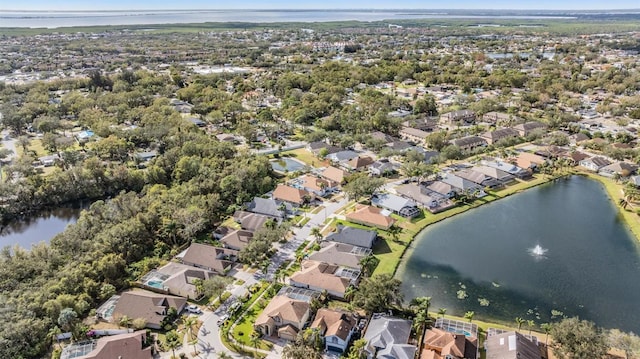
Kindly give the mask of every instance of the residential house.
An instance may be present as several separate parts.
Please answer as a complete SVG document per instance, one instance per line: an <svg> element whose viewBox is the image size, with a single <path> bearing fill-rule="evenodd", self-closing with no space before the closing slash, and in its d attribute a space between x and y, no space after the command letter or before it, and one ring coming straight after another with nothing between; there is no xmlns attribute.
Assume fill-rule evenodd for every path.
<svg viewBox="0 0 640 359"><path fill-rule="evenodd" d="M398 140L387 144L386 146L393 151L402 153L414 148L414 145L406 141L402 141Z"/></svg>
<svg viewBox="0 0 640 359"><path fill-rule="evenodd" d="M374 314L369 324L363 337L366 341L365 352L368 359L376 358L393 359L413 359L418 348L416 346L408 344L411 331L412 321L393 317L389 317L378 314Z"/></svg>
<svg viewBox="0 0 640 359"><path fill-rule="evenodd" d="M65 346L60 355L60 359L112 359L116 358L123 359L152 359L152 347L147 344L147 337L146 331L141 330L130 333L102 337L96 340L86 341L82 341Z"/></svg>
<svg viewBox="0 0 640 359"><path fill-rule="evenodd" d="M399 165L390 161L387 159L380 159L370 164L368 168L371 175L376 176L384 176L392 174L398 171Z"/></svg>
<svg viewBox="0 0 640 359"><path fill-rule="evenodd" d="M262 228L266 222L273 219L273 218L264 215L258 214L253 213L245 211L236 211L233 216L234 220L239 223L241 228L248 231L254 232Z"/></svg>
<svg viewBox="0 0 640 359"><path fill-rule="evenodd" d="M154 158L158 155L157 151L151 150L153 151L136 152L134 155L134 159L140 163L144 163L148 162Z"/></svg>
<svg viewBox="0 0 640 359"><path fill-rule="evenodd" d="M326 158L333 162L342 164L347 162L353 159L358 157L359 155L357 152L349 150L341 150L343 151L336 152L328 155Z"/></svg>
<svg viewBox="0 0 640 359"><path fill-rule="evenodd" d="M489 131L482 134L479 137L483 139L490 145L494 144L499 141L510 138L519 138L519 132L512 128L501 128L503 129L498 129L494 131Z"/></svg>
<svg viewBox="0 0 640 359"><path fill-rule="evenodd" d="M377 232L372 230L366 230L352 227L348 226L338 225L335 232L329 234L326 238L327 241L330 241L347 244L371 249L377 237Z"/></svg>
<svg viewBox="0 0 640 359"><path fill-rule="evenodd" d="M425 140L431 133L419 129L408 127L402 127L398 133L401 138L405 140L412 141L412 142L422 144Z"/></svg>
<svg viewBox="0 0 640 359"><path fill-rule="evenodd" d="M516 165L524 169L529 169L534 170L547 161L546 159L536 154L525 152L520 152L516 158Z"/></svg>
<svg viewBox="0 0 640 359"><path fill-rule="evenodd" d="M272 195L273 199L282 201L290 203L297 206L300 206L311 199L311 194L307 191L282 184L279 184L274 191Z"/></svg>
<svg viewBox="0 0 640 359"><path fill-rule="evenodd" d="M456 189L451 185L447 183L440 181L433 181L425 187L429 192L437 194L440 198L448 198L450 199L455 197L457 193Z"/></svg>
<svg viewBox="0 0 640 359"><path fill-rule="evenodd" d="M417 119L407 120L402 123L402 128L412 128L427 132L433 132L437 127L438 123L437 119L425 118L419 118Z"/></svg>
<svg viewBox="0 0 640 359"><path fill-rule="evenodd" d="M146 327L153 329L161 329L163 319L167 316L169 308L175 308L179 314L184 308L187 303L186 299L174 296L159 294L142 290L132 290L121 294L113 309L112 320L117 320L123 316L131 318L143 318L146 322Z"/></svg>
<svg viewBox="0 0 640 359"><path fill-rule="evenodd" d="M175 295L190 299L194 299L201 296L196 287L193 280L205 280L216 276L216 274L205 269L197 268L183 264L174 262L170 262L165 265L157 269L152 271L143 277L141 284L146 288L152 290L160 289L171 295Z"/></svg>
<svg viewBox="0 0 640 359"><path fill-rule="evenodd" d="M525 178L531 177L531 171L524 169L512 164L500 161L482 161L481 163L486 166L498 169L508 173L518 178L524 179Z"/></svg>
<svg viewBox="0 0 640 359"><path fill-rule="evenodd" d="M529 339L524 335L515 331L511 331L495 335L488 336L484 343L487 359L539 359L543 358L539 346L533 341Z"/></svg>
<svg viewBox="0 0 640 359"><path fill-rule="evenodd" d="M482 165L478 166L472 168L473 171L484 174L486 176L494 179L500 183L504 185L509 183L515 180L515 176L508 173L499 169Z"/></svg>
<svg viewBox="0 0 640 359"><path fill-rule="evenodd" d="M395 187L395 191L399 194L405 197L409 198L413 200L419 205L426 208L432 208L437 206L438 204L437 198L429 195L430 191L428 191L422 186L418 184L414 183L408 183Z"/></svg>
<svg viewBox="0 0 640 359"><path fill-rule="evenodd" d="M342 167L350 171L361 171L366 170L374 161L372 157L366 156L358 156L348 161L340 163Z"/></svg>
<svg viewBox="0 0 640 359"><path fill-rule="evenodd" d="M386 144L394 142L396 140L391 136L389 135L379 131L375 131L371 133L370 134L371 138L374 140L380 141Z"/></svg>
<svg viewBox="0 0 640 359"><path fill-rule="evenodd" d="M254 232L240 229L241 230L234 230L226 235L220 239L220 242L223 246L225 248L231 249L239 251L247 247L249 243L253 237Z"/></svg>
<svg viewBox="0 0 640 359"><path fill-rule="evenodd" d="M226 133L221 133L214 136L219 140L217 141L224 142L233 143L237 141L237 139L235 135Z"/></svg>
<svg viewBox="0 0 640 359"><path fill-rule="evenodd" d="M602 168L611 164L612 163L608 160L602 157L590 157L579 161L579 165L588 169L592 171L597 172Z"/></svg>
<svg viewBox="0 0 640 359"><path fill-rule="evenodd" d="M345 170L341 169L331 166L330 166L326 168L321 172L321 177L338 184L342 184L344 181L345 176L348 174Z"/></svg>
<svg viewBox="0 0 640 359"><path fill-rule="evenodd" d="M608 177L613 177L618 176L623 177L627 177L633 174L637 171L638 167L636 164L624 162L616 162L609 165L603 167L599 169L598 173L603 176Z"/></svg>
<svg viewBox="0 0 640 359"><path fill-rule="evenodd" d="M371 255L372 251L371 249L335 242L322 242L320 245L322 249L312 254L307 258L314 261L324 262L346 267L361 269L361 260L367 256Z"/></svg>
<svg viewBox="0 0 640 359"><path fill-rule="evenodd" d="M42 165L46 167L50 167L54 165L59 159L59 158L58 154L52 154L54 155L42 156L44 157L39 157L38 160L40 163Z"/></svg>
<svg viewBox="0 0 640 359"><path fill-rule="evenodd" d="M286 295L276 295L269 303L257 318L254 324L255 331L267 336L276 336L282 339L293 341L296 337L298 332L303 329L308 320L311 313L309 302L302 300L293 299Z"/></svg>
<svg viewBox="0 0 640 359"><path fill-rule="evenodd" d="M432 328L425 331L423 343L424 346L420 355L420 359L476 359L478 352L478 342L477 338L468 338L463 334L454 333L438 328Z"/></svg>
<svg viewBox="0 0 640 359"><path fill-rule="evenodd" d="M465 170L456 171L454 174L464 179L468 180L486 188L495 188L502 187L503 183L494 178L487 175L481 172L476 171L473 169L463 169Z"/></svg>
<svg viewBox="0 0 640 359"><path fill-rule="evenodd" d="M198 127L204 127L206 126L206 122L198 118L194 117L190 117L190 118L186 119L193 124Z"/></svg>
<svg viewBox="0 0 640 359"><path fill-rule="evenodd" d="M445 175L440 181L445 183L451 185L458 194L473 194L476 198L480 198L486 195L482 186L460 177L450 173Z"/></svg>
<svg viewBox="0 0 640 359"><path fill-rule="evenodd" d="M395 214L399 215L406 218L412 218L417 216L420 214L420 210L417 207L415 201L394 194L386 193L380 193L372 195L371 202L374 205L390 211Z"/></svg>
<svg viewBox="0 0 640 359"><path fill-rule="evenodd" d="M476 148L486 146L487 144L486 140L480 137L476 136L468 136L461 138L455 139L450 141L451 144L456 146L460 148L461 150L466 151L471 151Z"/></svg>
<svg viewBox="0 0 640 359"><path fill-rule="evenodd" d="M455 205L448 198L435 193L434 192L419 184L413 183L409 183L395 187L395 191L399 194L403 196L411 199L432 213L436 213L452 207Z"/></svg>
<svg viewBox="0 0 640 359"><path fill-rule="evenodd" d="M515 123L523 122L524 120L520 117L505 113L494 112L490 112L483 115L482 120L487 123L494 124L509 126Z"/></svg>
<svg viewBox="0 0 640 359"><path fill-rule="evenodd" d="M447 125L454 125L458 126L463 125L469 125L474 123L476 119L476 115L474 111L468 110L457 110L459 111L454 111L444 114L440 116L440 123Z"/></svg>
<svg viewBox="0 0 640 359"><path fill-rule="evenodd" d="M390 217L390 213L379 208L366 205L356 204L354 211L349 213L345 216L348 221L385 230L390 228L395 223L394 219Z"/></svg>
<svg viewBox="0 0 640 359"><path fill-rule="evenodd" d="M322 178L317 177L312 175L305 175L300 178L299 177L300 185L305 191L310 192L317 196L324 197L334 192L338 188L338 183Z"/></svg>
<svg viewBox="0 0 640 359"><path fill-rule="evenodd" d="M357 285L360 275L360 271L353 268L347 268L324 262L309 260L302 262L300 271L295 273L290 276L289 281L292 286L296 287L309 289L321 292L326 290L328 294L335 298L344 299L348 287Z"/></svg>
<svg viewBox="0 0 640 359"><path fill-rule="evenodd" d="M323 141L315 141L317 142L312 142L307 145L306 149L311 152L315 155L317 156L324 150L322 149L326 149L326 153L327 155L335 153L341 151L342 149L338 147L330 145L327 143Z"/></svg>
<svg viewBox="0 0 640 359"><path fill-rule="evenodd" d="M254 213L263 215L277 219L284 219L288 210L293 210L290 204L279 201L269 198L254 197L252 201L245 203L244 208L248 211Z"/></svg>
<svg viewBox="0 0 640 359"><path fill-rule="evenodd" d="M326 351L341 353L345 352L353 335L357 329L358 318L353 313L338 309L321 308L317 312L314 321L309 328L317 329L324 340Z"/></svg>
<svg viewBox="0 0 640 359"><path fill-rule="evenodd" d="M543 130L547 128L547 125L543 123L535 121L530 121L532 122L528 122L514 126L513 128L518 132L521 137L526 137L528 136L537 130Z"/></svg>
<svg viewBox="0 0 640 359"><path fill-rule="evenodd" d="M199 243L192 243L186 251L182 253L180 259L183 264L206 269L217 273L223 275L227 273L233 265L238 253L239 252L231 249L221 248Z"/></svg>

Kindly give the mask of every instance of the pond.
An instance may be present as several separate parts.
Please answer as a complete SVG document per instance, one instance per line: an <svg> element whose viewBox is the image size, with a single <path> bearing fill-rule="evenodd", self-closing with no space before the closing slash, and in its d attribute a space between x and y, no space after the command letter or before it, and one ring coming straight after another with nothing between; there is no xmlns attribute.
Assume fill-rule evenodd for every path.
<svg viewBox="0 0 640 359"><path fill-rule="evenodd" d="M77 221L83 208L88 208L87 204L77 204L79 205L62 207L55 209L42 211L27 218L23 218L12 221L5 225L0 232L0 248L7 246L12 247L17 244L26 249L30 249L32 245L43 241L47 243L56 235L65 230L66 226Z"/></svg>
<svg viewBox="0 0 640 359"><path fill-rule="evenodd" d="M565 315L591 320L604 327L640 332L640 279L640 256L638 244L619 217L616 208L600 183L580 176L574 176L550 183L478 208L428 227L419 234L398 270L397 277L403 281L403 290L406 302L417 296L432 296L432 309L447 308L447 313L461 315L470 310L475 312L477 318L500 320L514 325L514 317L535 321L538 325Z"/></svg>
<svg viewBox="0 0 640 359"><path fill-rule="evenodd" d="M286 172L292 172L299 171L304 169L306 165L303 163L297 160L285 157L281 158L272 160L270 162L273 169L275 171L283 173Z"/></svg>

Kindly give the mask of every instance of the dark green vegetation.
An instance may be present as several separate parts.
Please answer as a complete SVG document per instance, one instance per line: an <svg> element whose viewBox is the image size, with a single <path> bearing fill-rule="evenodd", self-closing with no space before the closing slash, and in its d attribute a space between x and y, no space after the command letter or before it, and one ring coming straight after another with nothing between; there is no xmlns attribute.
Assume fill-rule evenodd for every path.
<svg viewBox="0 0 640 359"><path fill-rule="evenodd" d="M166 98L153 98L151 94L171 91L173 86L167 78L139 73L128 83L123 76L111 78L114 90L95 88L92 82L65 83L60 86L92 89L84 95L74 90L65 96L60 107L53 108L46 105L49 90L55 89L56 84L41 84L32 88L4 90L5 107L18 99L24 99L20 118L28 120L25 111L34 110L32 118L41 119L45 116L75 117L79 123L96 129L104 139L87 145L86 151L72 146L58 150L65 160L48 175L38 174L27 159L21 159L9 169L16 181L5 181L0 187L5 203L2 214L6 219L17 214L68 201L112 197L107 201L98 200L69 229L52 240L50 245L37 245L30 251L4 248L0 256L0 358L32 358L41 356L52 341L53 328L59 325L73 332L76 338L82 338L87 328L79 321L115 290L127 287L129 281L155 267L193 239L203 235L239 204L273 188L272 171L267 158L238 153L232 145L218 142L173 112ZM146 169L140 169L126 157L132 148L157 148L159 155ZM125 131L115 127L125 118L135 121L137 128ZM42 103L33 99L40 91L46 95ZM51 120L63 127L66 120ZM15 126L16 131L22 132L23 126Z"/></svg>

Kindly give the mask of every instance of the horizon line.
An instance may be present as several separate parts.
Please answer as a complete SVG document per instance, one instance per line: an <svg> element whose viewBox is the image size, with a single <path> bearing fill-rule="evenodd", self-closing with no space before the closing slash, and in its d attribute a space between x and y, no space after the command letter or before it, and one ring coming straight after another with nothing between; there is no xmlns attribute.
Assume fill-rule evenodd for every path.
<svg viewBox="0 0 640 359"><path fill-rule="evenodd" d="M254 8L202 8L180 9L176 8L156 9L145 8L139 9L51 9L0 9L0 11L11 12L87 12L91 11L98 12L116 12L139 11L200 11L204 10L213 11L342 11L383 10L388 11L392 10L411 11L485 11L489 10L494 11L533 11L548 12L571 11L640 11L640 7L636 8L615 8L601 9L597 8L571 9L537 9L533 8L529 9L515 8Z"/></svg>

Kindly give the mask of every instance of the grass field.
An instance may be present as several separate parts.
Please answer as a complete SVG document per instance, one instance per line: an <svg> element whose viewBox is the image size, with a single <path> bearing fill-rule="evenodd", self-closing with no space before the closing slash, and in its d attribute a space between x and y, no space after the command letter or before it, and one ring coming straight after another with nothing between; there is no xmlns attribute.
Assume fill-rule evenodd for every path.
<svg viewBox="0 0 640 359"><path fill-rule="evenodd" d="M279 153L281 157L289 157L294 158L301 161L310 166L315 167L325 167L329 165L329 161L325 160L321 160L315 156L310 152L303 148L298 149Z"/></svg>

